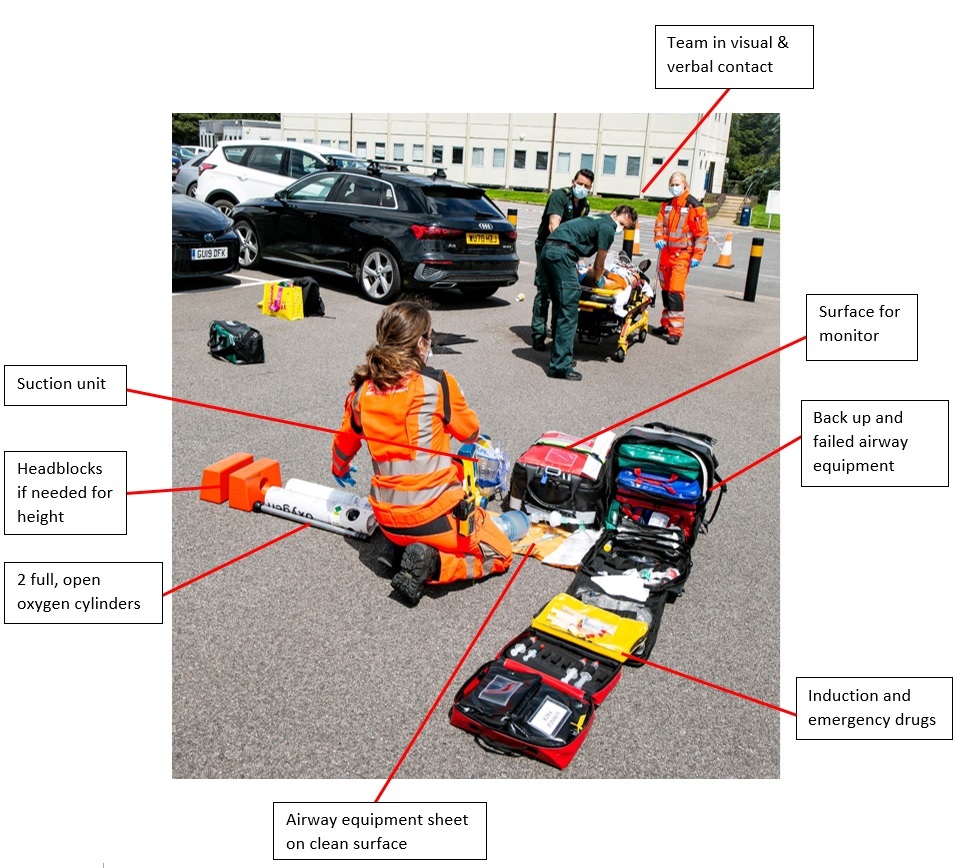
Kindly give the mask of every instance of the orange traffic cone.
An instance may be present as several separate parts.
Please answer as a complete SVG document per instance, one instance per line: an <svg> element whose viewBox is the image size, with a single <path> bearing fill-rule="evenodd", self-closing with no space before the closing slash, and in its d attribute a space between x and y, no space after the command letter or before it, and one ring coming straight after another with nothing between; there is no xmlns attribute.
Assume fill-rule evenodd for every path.
<svg viewBox="0 0 958 868"><path fill-rule="evenodd" d="M731 260L732 244L732 233L728 231L721 253L717 262L713 264L713 267L734 268Z"/></svg>

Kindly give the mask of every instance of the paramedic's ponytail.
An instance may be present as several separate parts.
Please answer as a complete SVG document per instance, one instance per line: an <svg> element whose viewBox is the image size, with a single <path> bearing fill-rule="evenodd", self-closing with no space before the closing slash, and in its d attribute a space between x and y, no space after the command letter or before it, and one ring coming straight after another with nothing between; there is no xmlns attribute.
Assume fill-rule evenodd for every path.
<svg viewBox="0 0 958 868"><path fill-rule="evenodd" d="M376 330L377 344L366 351L366 361L355 369L350 384L357 389L364 381L371 380L377 387L386 388L394 386L410 373L421 371L424 364L418 350L419 339L431 337L431 316L424 306L415 302L400 302L387 307L377 323Z"/></svg>

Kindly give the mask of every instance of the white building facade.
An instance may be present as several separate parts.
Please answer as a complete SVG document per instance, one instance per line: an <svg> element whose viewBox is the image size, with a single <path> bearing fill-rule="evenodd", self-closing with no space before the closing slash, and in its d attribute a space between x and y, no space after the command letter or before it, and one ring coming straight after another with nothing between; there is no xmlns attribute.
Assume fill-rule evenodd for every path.
<svg viewBox="0 0 958 868"><path fill-rule="evenodd" d="M707 117L672 160L670 156L702 119L701 114L601 113L441 114L423 113L282 113L280 138L289 141L310 142L335 149L349 150L365 158L404 163L442 166L450 179L481 186L521 189L549 190L568 185L579 168L590 168L595 174L594 193L638 197L657 171L666 167L643 195L654 198L666 198L668 177L675 170L687 174L693 196L722 191L731 115L719 112Z"/></svg>

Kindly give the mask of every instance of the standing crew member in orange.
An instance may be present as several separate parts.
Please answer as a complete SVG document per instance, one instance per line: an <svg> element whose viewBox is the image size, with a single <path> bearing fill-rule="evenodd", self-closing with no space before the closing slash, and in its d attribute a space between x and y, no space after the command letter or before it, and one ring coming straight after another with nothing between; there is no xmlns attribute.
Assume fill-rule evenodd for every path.
<svg viewBox="0 0 958 868"><path fill-rule="evenodd" d="M689 194L688 181L684 173L674 172L669 179L669 189L672 199L662 204L654 228L655 245L659 252L658 275L662 291L663 308L659 327L650 330L654 335L665 336L668 344L677 345L684 331L685 319L685 285L689 270L699 265L706 250L709 235L707 215L703 204Z"/></svg>
<svg viewBox="0 0 958 868"><path fill-rule="evenodd" d="M456 513L464 494L459 469L450 458L450 434L463 443L475 442L481 433L477 415L469 407L453 375L425 366L431 354L432 330L430 314L421 304L401 301L385 309L376 326L377 344L366 351L366 361L355 369L340 429L332 444L332 472L339 486L353 485L351 461L366 439L374 467L369 502L385 537L405 550L391 584L398 594L413 606L421 599L426 583L445 583L505 572L512 564L511 543L482 508L475 506L473 532L463 535Z"/></svg>

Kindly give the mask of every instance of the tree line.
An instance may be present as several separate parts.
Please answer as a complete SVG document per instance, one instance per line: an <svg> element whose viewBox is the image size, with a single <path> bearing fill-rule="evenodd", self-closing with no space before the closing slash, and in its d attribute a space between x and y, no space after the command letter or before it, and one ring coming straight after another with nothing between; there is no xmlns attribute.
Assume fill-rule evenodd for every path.
<svg viewBox="0 0 958 868"><path fill-rule="evenodd" d="M780 114L743 114L732 114L727 154L728 161L723 189L728 193L734 189L741 193L759 197L757 201L765 203L769 189L780 189Z"/></svg>

